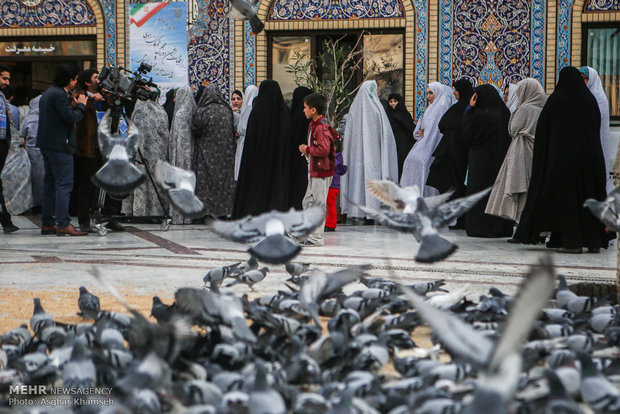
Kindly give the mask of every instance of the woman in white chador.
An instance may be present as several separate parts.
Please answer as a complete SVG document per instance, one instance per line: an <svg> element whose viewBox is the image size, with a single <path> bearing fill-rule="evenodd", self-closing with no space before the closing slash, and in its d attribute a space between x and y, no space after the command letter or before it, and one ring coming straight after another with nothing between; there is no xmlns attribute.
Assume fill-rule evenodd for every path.
<svg viewBox="0 0 620 414"><path fill-rule="evenodd" d="M398 178L398 164L396 146L390 122L380 101L377 94L377 85L375 81L366 81L361 86L350 108L343 138L343 152L344 164L349 166L348 173L341 177L341 206L342 212L350 217L357 217L362 218L366 216L353 203L377 209L381 206L379 201L366 190L366 180L390 180L396 182Z"/></svg>
<svg viewBox="0 0 620 414"><path fill-rule="evenodd" d="M428 85L427 94L429 105L418 122L414 132L414 138L418 141L410 151L404 163L400 184L402 187L409 186L417 186L424 196L436 195L438 191L432 187L426 186L426 182L433 159L432 155L440 141L443 134L440 133L438 126L440 119L453 103L453 99L452 88L437 82L433 82Z"/></svg>
<svg viewBox="0 0 620 414"><path fill-rule="evenodd" d="M252 108L253 99L258 95L258 87L254 85L249 85L245 90L245 98L243 101L237 125L237 132L239 135L236 142L235 164L234 175L235 181L237 181L240 167L248 121Z"/></svg>
<svg viewBox="0 0 620 414"><path fill-rule="evenodd" d="M585 78L587 86L590 91L596 99L599 109L601 117L600 134L601 144L605 161L606 177L606 189L608 194L615 188L612 177L609 174L612 169L615 162L615 157L610 160L611 152L611 148L609 148L610 140L610 130L609 103L602 85L602 82L598 73L594 68L588 66L580 68L580 71Z"/></svg>

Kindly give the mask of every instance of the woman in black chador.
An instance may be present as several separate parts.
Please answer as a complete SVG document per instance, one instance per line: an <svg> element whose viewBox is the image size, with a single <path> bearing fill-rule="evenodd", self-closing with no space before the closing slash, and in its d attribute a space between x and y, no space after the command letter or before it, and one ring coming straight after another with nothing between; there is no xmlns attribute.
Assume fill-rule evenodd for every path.
<svg viewBox="0 0 620 414"><path fill-rule="evenodd" d="M598 252L601 247L606 248L611 237L605 232L604 227L583 205L587 198L602 200L606 197L605 164L599 135L600 129L600 113L595 99L588 89L576 67L567 67L561 70L556 87L543 108L536 128L531 179L528 190L528 197L514 238L521 243L532 244L538 242L541 232L552 232L546 247L569 253L581 253L583 246L590 252Z"/></svg>
<svg viewBox="0 0 620 414"><path fill-rule="evenodd" d="M463 117L463 126L465 142L469 149L468 158L467 195L473 194L493 186L511 141L508 131L510 112L497 92L495 88L490 85L483 85L476 88L470 102L471 107L466 110ZM480 201L466 214L465 221L466 234L471 237L481 237L490 238L511 237L513 230L513 225L511 221L485 214L485 208L488 201L488 195Z"/></svg>
<svg viewBox="0 0 620 414"><path fill-rule="evenodd" d="M312 90L303 86L294 89L290 114L291 118L291 127L292 133L291 137L292 143L290 158L290 177L289 200L289 206L293 207L298 210L302 210L302 201L304 197L308 183L308 163L305 157L300 155L298 147L302 144L308 145L308 128L310 121L303 113L305 96L311 94Z"/></svg>
<svg viewBox="0 0 620 414"><path fill-rule="evenodd" d="M473 87L469 80L464 78L453 82L454 93L458 102L451 106L441 119L438 125L439 129L443 136L433 154L434 160L431 166L426 185L434 187L441 193L454 191L453 198L463 197L465 193L465 179L467 171L468 157L468 148L463 139L463 115L470 102L473 92Z"/></svg>
<svg viewBox="0 0 620 414"><path fill-rule="evenodd" d="M415 124L410 114L405 105L403 97L397 93L391 93L388 98L388 104L385 108L393 132L396 145L398 162L398 176L399 182L401 176L404 162L415 142L413 135Z"/></svg>
<svg viewBox="0 0 620 414"><path fill-rule="evenodd" d="M260 85L258 94L253 102L252 111L249 118L240 168L233 212L233 218L240 218L249 215L257 215L274 209L284 211L289 208L289 174L290 156L292 149L290 111L283 98L279 84L273 80L265 80Z"/></svg>

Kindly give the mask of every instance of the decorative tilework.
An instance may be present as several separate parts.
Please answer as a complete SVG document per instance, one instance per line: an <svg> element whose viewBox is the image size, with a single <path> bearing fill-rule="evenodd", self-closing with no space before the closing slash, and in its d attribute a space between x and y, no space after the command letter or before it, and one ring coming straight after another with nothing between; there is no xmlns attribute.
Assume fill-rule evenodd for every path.
<svg viewBox="0 0 620 414"><path fill-rule="evenodd" d="M620 0L588 0L583 10L589 12L610 11L620 11Z"/></svg>
<svg viewBox="0 0 620 414"><path fill-rule="evenodd" d="M116 14L116 0L101 0L105 18L105 38L106 58L105 62L109 65L116 65L116 21L117 23Z"/></svg>
<svg viewBox="0 0 620 414"><path fill-rule="evenodd" d="M570 65L570 35L573 0L559 0L558 13L557 45L557 63L556 76L558 76L561 69Z"/></svg>
<svg viewBox="0 0 620 414"><path fill-rule="evenodd" d="M415 105L414 117L416 120L421 117L426 107L427 71L428 64L427 59L427 51L428 45L427 41L428 33L428 5L427 0L411 0L415 10L416 30L415 70L415 97L414 95Z"/></svg>
<svg viewBox="0 0 620 414"><path fill-rule="evenodd" d="M267 16L269 21L327 20L358 19L391 18L404 17L404 9L401 0L343 0L339 1L327 0L275 0L271 6Z"/></svg>
<svg viewBox="0 0 620 414"><path fill-rule="evenodd" d="M256 84L256 61L255 57L256 53L255 46L256 48L256 39L255 35L251 32L251 28L250 23L246 21L244 25L244 46L245 68L244 78L245 80L245 87Z"/></svg>
<svg viewBox="0 0 620 414"><path fill-rule="evenodd" d="M234 77L234 50L233 46L234 36L234 22L225 17L230 7L229 0L200 0L198 18L188 32L189 79L192 89L197 90L199 86L215 83L220 89L224 97L229 97L232 90L232 84Z"/></svg>
<svg viewBox="0 0 620 414"><path fill-rule="evenodd" d="M34 7L29 7L17 0L2 0L0 10L0 27L26 27L59 26L90 26L96 24L95 16L92 10L85 0L46 0Z"/></svg>
<svg viewBox="0 0 620 414"><path fill-rule="evenodd" d="M454 80L463 77L470 79L474 84L483 83L493 83L500 86L507 82L515 82L526 77L533 77L543 82L545 61L545 0L440 0L440 81L448 85Z"/></svg>
<svg viewBox="0 0 620 414"><path fill-rule="evenodd" d="M453 81L452 78L452 29L453 21L452 6L453 0L440 0L440 55L439 59L440 65L440 70L439 81L446 85L451 85Z"/></svg>

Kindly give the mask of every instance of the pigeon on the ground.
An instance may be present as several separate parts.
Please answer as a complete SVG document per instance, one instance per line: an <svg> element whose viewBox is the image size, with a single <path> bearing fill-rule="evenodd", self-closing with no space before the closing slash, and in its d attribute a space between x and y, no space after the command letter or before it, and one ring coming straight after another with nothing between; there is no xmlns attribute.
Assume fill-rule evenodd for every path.
<svg viewBox="0 0 620 414"><path fill-rule="evenodd" d="M298 244L290 240L287 236L295 238L305 237L322 224L325 217L325 206L319 205L303 211L297 211L291 208L288 212L271 211L254 217L250 216L234 221L223 221L215 220L210 223L210 229L222 237L236 242L247 243L259 242L247 251L261 261L271 264L282 264L291 260L300 252L301 248Z"/></svg>
<svg viewBox="0 0 620 414"><path fill-rule="evenodd" d="M54 322L53 318L50 314L45 312L42 306L39 298L34 298L34 304L33 315L30 320L30 327L36 336L40 337L44 329L51 326L54 326Z"/></svg>
<svg viewBox="0 0 620 414"><path fill-rule="evenodd" d="M249 256L251 257L245 262L238 264L235 269L231 272L231 276L235 276L258 268L258 263L259 265L257 258L253 256Z"/></svg>
<svg viewBox="0 0 620 414"><path fill-rule="evenodd" d="M269 270L267 267L264 267L260 269L251 270L236 276L234 281L226 285L226 287L230 287L240 283L244 283L250 287L250 289L254 290L253 285L263 280Z"/></svg>
<svg viewBox="0 0 620 414"><path fill-rule="evenodd" d="M170 322L176 314L176 304L168 305L164 304L158 296L153 296L152 301L151 315L159 322L157 323L166 322Z"/></svg>
<svg viewBox="0 0 620 414"><path fill-rule="evenodd" d="M205 284L209 283L211 287L219 287L225 278L230 277L237 271L241 262L239 262L232 265L219 267L214 269L209 270L205 276L203 277L203 281Z"/></svg>
<svg viewBox="0 0 620 414"><path fill-rule="evenodd" d="M321 302L340 291L344 286L357 280L364 276L368 266L362 266L360 267L354 267L336 272L331 274L328 274L320 270L314 270L310 278L304 282L301 288L299 298L301 306L309 312L317 325L320 326L319 311L319 307Z"/></svg>
<svg viewBox="0 0 620 414"><path fill-rule="evenodd" d="M99 146L102 153L108 160L91 178L94 184L111 194L118 195L124 195L129 193L135 188L142 184L146 180L146 176L134 165L133 161L138 151L141 137L139 132L134 124L128 121L128 130L127 137L123 138L120 134L112 135L111 129L112 119L110 110L109 109L103 117L99 126L98 134Z"/></svg>
<svg viewBox="0 0 620 414"><path fill-rule="evenodd" d="M553 267L548 259L537 266L532 267L522 284L519 295L513 303L501 337L495 344L472 327L454 315L435 308L427 303L420 297L407 288L402 288L407 297L415 307L423 320L434 328L434 332L453 357L458 358L484 369L485 374L480 378L473 400L465 409L465 413L506 413L507 405L512 399L517 389L522 362L520 351L523 342L554 290L554 276Z"/></svg>
<svg viewBox="0 0 620 414"><path fill-rule="evenodd" d="M584 203L584 207L587 207L592 213L596 217L604 224L609 231L614 232L620 232L620 186L611 191L605 200L601 202L593 199L587 199Z"/></svg>
<svg viewBox="0 0 620 414"><path fill-rule="evenodd" d="M308 263L290 263L290 262L285 264L285 268L291 277L291 279L294 279L301 275L309 270L310 264Z"/></svg>
<svg viewBox="0 0 620 414"><path fill-rule="evenodd" d="M580 352L578 356L581 363L582 371L582 379L580 391L583 401L589 404L596 412L615 413L620 412L620 392L617 387L610 383L604 376L599 373L590 356L586 353Z"/></svg>
<svg viewBox="0 0 620 414"><path fill-rule="evenodd" d="M199 218L205 216L205 207L201 200L198 199L195 194L196 178L193 171L185 170L171 165L167 162L158 159L155 169L154 177L156 182L164 191L167 195L172 205L186 218Z"/></svg>
<svg viewBox="0 0 620 414"><path fill-rule="evenodd" d="M92 294L82 285L79 289L78 307L80 311L78 314L80 316L87 319L96 319L100 311L100 303L99 299L96 295Z"/></svg>
<svg viewBox="0 0 620 414"><path fill-rule="evenodd" d="M417 200L414 211L407 213L399 211L387 211L377 210L364 206L358 206L367 216L372 218L377 222L398 231L412 234L421 243L415 260L424 263L430 263L445 259L456 250L457 246L439 235L437 229L447 226L454 220L466 212L489 193L490 188L466 197L453 200L437 206L429 206L420 196Z"/></svg>
<svg viewBox="0 0 620 414"><path fill-rule="evenodd" d="M252 32L255 35L259 34L264 28L264 24L257 16L253 8L257 1L235 0L230 0L231 8L227 16L236 19L248 20L251 26Z"/></svg>

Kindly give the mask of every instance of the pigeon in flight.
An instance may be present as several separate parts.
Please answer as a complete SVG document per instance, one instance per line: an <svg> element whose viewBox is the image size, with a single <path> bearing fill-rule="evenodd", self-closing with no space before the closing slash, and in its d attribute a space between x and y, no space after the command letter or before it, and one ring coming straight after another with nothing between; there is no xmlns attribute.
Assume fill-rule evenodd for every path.
<svg viewBox="0 0 620 414"><path fill-rule="evenodd" d="M235 19L244 20L248 20L251 26L252 32L256 35L260 33L264 28L264 24L257 16L253 8L254 5L256 5L257 1L235 0L230 0L231 7L229 12L228 17Z"/></svg>
<svg viewBox="0 0 620 414"><path fill-rule="evenodd" d="M154 177L159 186L164 190L173 206L186 218L199 218L204 216L205 212L205 206L195 195L196 178L194 172L175 167L164 161L158 160L156 165Z"/></svg>
<svg viewBox="0 0 620 414"><path fill-rule="evenodd" d="M609 231L620 232L620 219L619 215L620 207L620 187L617 187L612 191L604 201L600 202L593 199L587 199L584 204L592 213L595 216L606 226Z"/></svg>
<svg viewBox="0 0 620 414"><path fill-rule="evenodd" d="M418 199L422 197L420 190L417 186L407 187L401 187L391 181L385 180L368 180L366 185L370 193L380 201L396 211L400 211L404 213L411 213L417 210ZM449 192L436 196L424 198L426 205L431 208L438 206L446 202L452 196L453 192Z"/></svg>
<svg viewBox="0 0 620 414"><path fill-rule="evenodd" d="M415 209L408 213L401 211L389 211L377 210L364 206L357 207L380 224L385 225L400 232L413 233L414 237L421 243L415 260L424 263L432 263L446 258L456 250L457 246L439 235L437 229L448 225L454 220L466 212L490 192L490 188L480 192L448 202L433 206L426 203L425 199L418 197L416 201Z"/></svg>
<svg viewBox="0 0 620 414"><path fill-rule="evenodd" d="M146 180L146 176L133 164L133 159L138 152L138 148L140 143L140 135L135 124L128 122L128 133L126 139L118 135L112 135L111 130L112 120L109 109L103 117L99 126L98 135L99 145L102 153L108 160L91 178L94 184L111 194L122 195L127 194L140 185Z"/></svg>
<svg viewBox="0 0 620 414"><path fill-rule="evenodd" d="M288 212L271 211L254 217L250 216L234 221L223 221L215 220L210 223L210 229L222 237L233 241L246 243L259 242L247 251L261 261L270 264L284 264L297 256L301 249L298 244L289 239L289 237L297 238L306 236L323 223L325 212L324 206L315 206L303 211L297 211L291 208Z"/></svg>
<svg viewBox="0 0 620 414"><path fill-rule="evenodd" d="M523 343L554 291L554 271L550 259L543 259L540 264L531 268L523 282L518 296L513 302L500 338L494 343L478 331L455 315L433 307L408 288L402 288L410 302L414 305L422 319L433 328L434 333L453 357L461 359L483 369L485 374L480 377L472 402L463 410L465 414L482 413L507 413L507 405L512 399L517 389L522 365L521 348Z"/></svg>

